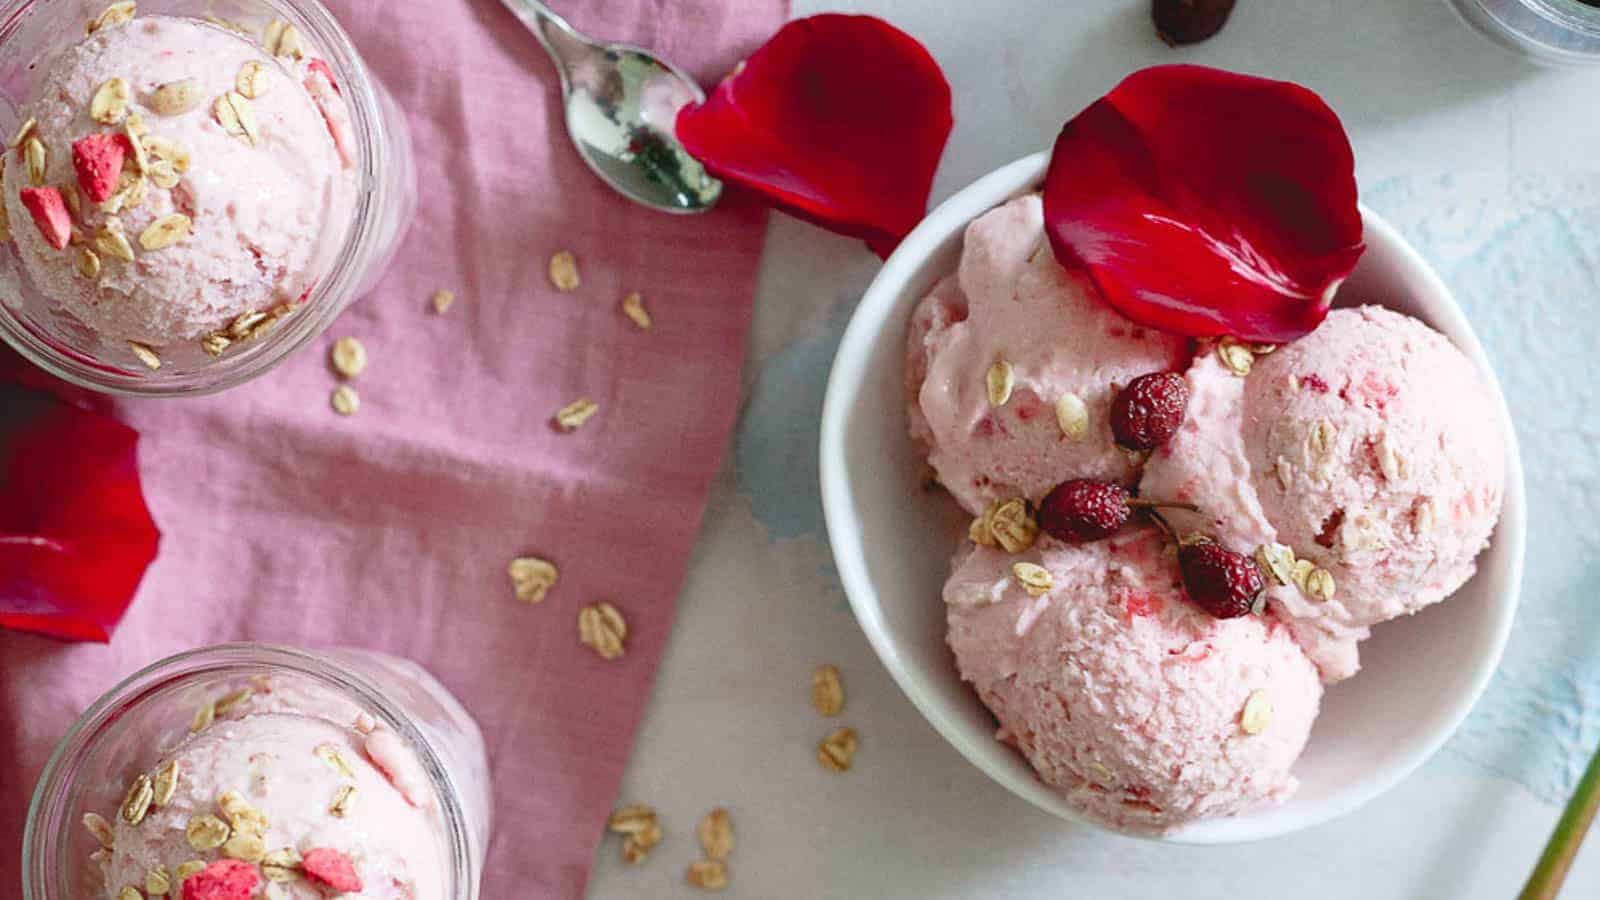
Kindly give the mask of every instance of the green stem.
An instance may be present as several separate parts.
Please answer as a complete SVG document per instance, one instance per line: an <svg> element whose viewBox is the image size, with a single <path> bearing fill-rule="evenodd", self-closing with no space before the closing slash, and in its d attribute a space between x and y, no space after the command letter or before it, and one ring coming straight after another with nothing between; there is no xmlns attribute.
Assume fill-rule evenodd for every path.
<svg viewBox="0 0 1600 900"><path fill-rule="evenodd" d="M1519 900L1556 900L1566 875L1600 806L1600 749L1597 749L1577 787L1575 793L1560 818L1538 862L1519 896Z"/></svg>

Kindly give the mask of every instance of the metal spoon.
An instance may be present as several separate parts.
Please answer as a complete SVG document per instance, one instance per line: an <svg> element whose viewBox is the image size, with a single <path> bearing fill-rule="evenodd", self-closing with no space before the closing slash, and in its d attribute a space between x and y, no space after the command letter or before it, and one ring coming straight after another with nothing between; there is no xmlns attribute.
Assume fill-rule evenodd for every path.
<svg viewBox="0 0 1600 900"><path fill-rule="evenodd" d="M501 0L538 38L555 63L561 78L568 132L580 156L603 181L631 200L654 209L676 214L701 213L712 207L720 197L722 184L682 148L673 130L679 108L706 99L698 85L680 69L633 45L597 42L580 33L539 0Z"/></svg>

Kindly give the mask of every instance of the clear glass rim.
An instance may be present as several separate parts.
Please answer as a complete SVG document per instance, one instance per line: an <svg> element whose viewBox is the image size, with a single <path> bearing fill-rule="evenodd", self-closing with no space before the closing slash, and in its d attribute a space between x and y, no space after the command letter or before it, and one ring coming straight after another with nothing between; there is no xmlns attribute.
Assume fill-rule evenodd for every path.
<svg viewBox="0 0 1600 900"><path fill-rule="evenodd" d="M143 701L150 693L182 679L256 669L266 664L312 679L355 699L415 750L439 800L441 826L446 836L452 900L472 900L475 888L469 829L460 793L449 772L410 717L363 676L316 654L285 646L250 642L216 645L172 655L138 670L101 696L72 725L49 757L33 792L25 821L22 852L22 900L77 900L57 894L53 881L59 856L57 842L65 840L70 830L80 826L74 812L61 799L95 739L128 709Z"/></svg>
<svg viewBox="0 0 1600 900"><path fill-rule="evenodd" d="M73 385L107 394L132 398L199 396L232 388L268 372L327 329L362 283L364 250L376 238L379 174L387 163L388 135L374 83L348 34L319 0L260 0L264 4L294 19L339 77L357 140L359 181L357 185L351 226L329 272L317 282L302 308L234 359L179 375L128 374L89 359L65 355L8 312L0 311L0 338L34 364ZM8 40L20 21L45 0L8 0L0 5L0 43Z"/></svg>
<svg viewBox="0 0 1600 900"><path fill-rule="evenodd" d="M1600 7L1581 2L1581 0L1524 0L1546 17L1554 20L1562 26L1600 40Z"/></svg>

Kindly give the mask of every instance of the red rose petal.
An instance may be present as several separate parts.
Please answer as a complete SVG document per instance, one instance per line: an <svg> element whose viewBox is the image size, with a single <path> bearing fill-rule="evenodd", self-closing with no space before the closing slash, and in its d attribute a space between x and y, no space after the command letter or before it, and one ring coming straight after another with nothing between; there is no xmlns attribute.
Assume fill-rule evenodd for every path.
<svg viewBox="0 0 1600 900"><path fill-rule="evenodd" d="M225 859L212 862L201 871L182 881L182 900L249 900L261 877L254 866L241 860Z"/></svg>
<svg viewBox="0 0 1600 900"><path fill-rule="evenodd" d="M835 232L864 239L879 256L886 256L923 217L934 174L953 123L950 88L936 62L916 39L871 16L825 14L790 22L715 89L705 104L685 106L678 114L676 132L685 149L721 179L755 189L783 210Z"/></svg>
<svg viewBox="0 0 1600 900"><path fill-rule="evenodd" d="M1172 65L1138 71L1065 125L1056 143L1044 189L1044 213L1052 247L1063 264L1084 269L1111 305L1137 323L1192 337L1231 335L1250 341L1284 342L1306 334L1322 321L1336 288L1354 267L1364 249L1350 143L1337 117L1319 97L1300 86L1196 66Z"/></svg>
<svg viewBox="0 0 1600 900"><path fill-rule="evenodd" d="M71 228L71 218L64 199L58 189L53 187L38 188L22 188L19 193L20 199L32 218L39 232L51 246L58 250L65 248L70 240Z"/></svg>
<svg viewBox="0 0 1600 900"><path fill-rule="evenodd" d="M107 199L115 192L119 182L124 160L131 148L128 137L122 134L110 133L97 133L80 139L72 144L72 160L79 184L90 201L98 203Z"/></svg>
<svg viewBox="0 0 1600 900"><path fill-rule="evenodd" d="M304 853L302 859L302 868L308 878L325 884L340 892L359 891L363 889L363 884L349 856L342 852L331 848L315 848Z"/></svg>
<svg viewBox="0 0 1600 900"><path fill-rule="evenodd" d="M98 411L63 403L43 392L0 386L0 627L35 632L70 640L107 641L128 606L158 546L160 536L144 501L136 460L137 432Z"/></svg>

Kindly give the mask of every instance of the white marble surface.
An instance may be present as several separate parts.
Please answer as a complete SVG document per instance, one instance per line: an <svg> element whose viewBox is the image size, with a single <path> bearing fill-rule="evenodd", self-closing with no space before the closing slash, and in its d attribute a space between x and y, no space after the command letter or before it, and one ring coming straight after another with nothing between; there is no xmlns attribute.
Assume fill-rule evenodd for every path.
<svg viewBox="0 0 1600 900"><path fill-rule="evenodd" d="M1456 285L1495 357L1513 404L1545 404L1519 423L1531 469L1535 533L1525 605L1505 668L1482 708L1441 756L1388 795L1343 820L1265 844L1218 848L1177 847L1119 837L1051 819L994 785L947 746L896 689L860 634L832 574L814 486L816 418L828 361L844 320L878 265L859 245L775 216L757 302L744 420L708 513L671 646L620 799L656 805L668 836L644 865L623 867L614 838L600 845L590 895L599 898L702 896L682 883L698 816L715 804L731 808L739 835L728 896L775 898L1315 897L1504 898L1514 895L1559 812L1556 804L1600 734L1596 649L1600 644L1596 525L1566 525L1600 518L1593 385L1600 273L1600 71L1548 71L1530 67L1466 29L1441 0L1244 0L1224 33L1201 47L1172 52L1150 34L1147 0L863 0L847 4L795 0L795 15L842 8L881 15L925 41L954 86L957 124L935 190L935 203L982 173L1048 144L1062 121L1135 68L1171 60L1199 62L1300 81L1322 93L1342 115L1353 137L1365 198L1393 218ZM839 777L818 769L813 745L829 728L807 705L807 674L820 661L838 663L848 684L846 721L862 733L857 769ZM1600 838L1578 860L1564 897L1600 897Z"/></svg>

